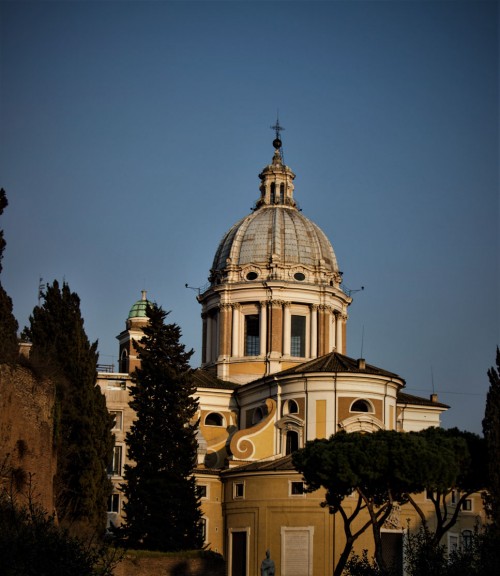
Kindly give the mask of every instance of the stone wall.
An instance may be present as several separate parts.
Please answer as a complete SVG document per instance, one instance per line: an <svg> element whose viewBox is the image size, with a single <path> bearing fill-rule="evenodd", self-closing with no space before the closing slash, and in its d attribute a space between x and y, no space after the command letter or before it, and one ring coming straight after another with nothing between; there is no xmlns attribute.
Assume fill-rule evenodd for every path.
<svg viewBox="0 0 500 576"><path fill-rule="evenodd" d="M13 366L2 364L0 368L0 481L7 482L9 470L14 470L22 500L30 491L33 499L49 512L53 512L53 480L56 470L56 457L53 445L54 419L53 420L55 392L53 384L49 381L37 379L31 370L22 366Z"/></svg>
<svg viewBox="0 0 500 576"><path fill-rule="evenodd" d="M199 557L167 556L148 557L136 556L132 553L128 553L118 566L114 569L114 576L222 576L226 576L225 565L222 557Z"/></svg>

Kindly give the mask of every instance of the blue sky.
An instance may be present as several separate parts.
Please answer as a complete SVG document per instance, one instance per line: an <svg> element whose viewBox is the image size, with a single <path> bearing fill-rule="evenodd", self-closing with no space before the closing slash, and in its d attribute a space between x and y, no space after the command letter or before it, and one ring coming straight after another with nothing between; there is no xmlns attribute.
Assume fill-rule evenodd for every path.
<svg viewBox="0 0 500 576"><path fill-rule="evenodd" d="M248 214L259 193L258 173L272 159L272 125L279 109L285 160L297 175L294 194L305 215L318 224L332 241L347 286L358 291L349 310L348 353L405 377L409 393L425 396L434 391L451 407L442 424L480 432L488 383L486 371L494 362L499 337L498 74L498 4L494 2L378 2L236 2L0 2L0 7L0 185L5 188L10 203L1 220L7 242L1 281L14 302L14 312L22 328L37 302L38 281L66 280L79 295L88 338L99 341L100 362L117 364L117 336L141 290L171 312L169 318L181 326L186 347L195 349L193 365L200 363L201 317L195 289L205 284L219 240L235 221Z"/></svg>

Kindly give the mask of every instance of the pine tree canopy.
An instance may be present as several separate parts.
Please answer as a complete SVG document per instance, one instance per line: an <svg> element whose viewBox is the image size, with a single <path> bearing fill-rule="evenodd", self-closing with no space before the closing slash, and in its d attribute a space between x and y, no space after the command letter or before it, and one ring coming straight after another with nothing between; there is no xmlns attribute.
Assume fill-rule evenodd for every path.
<svg viewBox="0 0 500 576"><path fill-rule="evenodd" d="M107 410L105 398L96 382L97 352L97 342L90 344L84 330L84 322L81 316L79 298L64 282L61 290L58 281L46 288L43 305L35 308L31 317L29 333L32 341L31 359L46 371L56 384L56 401L59 414L58 433L55 439L58 461L55 484L56 509L60 521L64 523L85 523L89 528L101 531L105 528L107 500L111 490L111 485L107 475L107 465L110 459L114 442L111 432L113 421Z"/></svg>
<svg viewBox="0 0 500 576"><path fill-rule="evenodd" d="M132 376L131 398L130 405L136 412L136 419L127 435L128 458L134 463L125 467L125 508L126 522L124 530L129 545L148 549L170 551L199 548L201 544L199 525L201 515L193 473L197 449L196 432L199 423L195 418L198 408L198 400L193 396L196 391L189 362L192 351L186 352L184 345L180 343L181 331L177 324L164 324L168 313L154 303L146 308L149 323L144 329L144 336L136 346L141 365Z"/></svg>

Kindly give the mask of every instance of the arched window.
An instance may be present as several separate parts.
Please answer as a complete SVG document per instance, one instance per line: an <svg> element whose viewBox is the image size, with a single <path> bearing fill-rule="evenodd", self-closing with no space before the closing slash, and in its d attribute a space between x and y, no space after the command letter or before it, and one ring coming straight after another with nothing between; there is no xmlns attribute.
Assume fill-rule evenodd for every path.
<svg viewBox="0 0 500 576"><path fill-rule="evenodd" d="M373 411L371 405L368 401L364 400L357 400L352 404L351 408L351 412L358 412L369 413Z"/></svg>
<svg viewBox="0 0 500 576"><path fill-rule="evenodd" d="M123 348L120 358L120 372L123 373L128 373L128 355L127 351Z"/></svg>
<svg viewBox="0 0 500 576"><path fill-rule="evenodd" d="M270 190L270 203L273 204L275 203L275 183L271 183Z"/></svg>
<svg viewBox="0 0 500 576"><path fill-rule="evenodd" d="M298 403L294 400L289 400L284 404L283 414L298 414L299 410Z"/></svg>
<svg viewBox="0 0 500 576"><path fill-rule="evenodd" d="M470 530L463 530L462 533L462 544L464 549L466 550L470 550L472 546L473 532Z"/></svg>
<svg viewBox="0 0 500 576"><path fill-rule="evenodd" d="M284 189L285 191L284 185L282 182L280 185L280 197L279 199L280 203L284 203L285 194Z"/></svg>
<svg viewBox="0 0 500 576"><path fill-rule="evenodd" d="M222 415L217 413L211 413L206 416L205 421L205 425L212 426L219 426L219 427L223 426L224 422Z"/></svg>
<svg viewBox="0 0 500 576"><path fill-rule="evenodd" d="M286 433L286 455L290 454L295 451L299 449L299 436L298 432L289 429Z"/></svg>

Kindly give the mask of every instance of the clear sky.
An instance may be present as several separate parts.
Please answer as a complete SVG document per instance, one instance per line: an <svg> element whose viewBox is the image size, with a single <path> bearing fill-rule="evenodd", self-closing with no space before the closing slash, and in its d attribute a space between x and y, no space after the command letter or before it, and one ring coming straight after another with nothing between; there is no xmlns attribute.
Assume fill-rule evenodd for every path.
<svg viewBox="0 0 500 576"><path fill-rule="evenodd" d="M205 284L219 240L235 221L248 214L259 193L259 171L272 160L273 125L279 109L285 160L297 175L294 194L305 215L318 224L332 241L347 287L357 291L349 311L347 354L403 376L409 393L426 396L435 391L451 407L442 424L480 432L488 383L486 372L494 363L499 336L498 2L400 1L109 2L0 2L0 185L6 189L9 203L0 223L7 242L1 281L14 302L14 312L22 329L37 301L38 282L66 281L79 294L88 338L99 341L100 363L117 363L118 344L116 338L141 290L172 313L169 318L181 326L186 347L194 348L193 367L200 362L201 321L195 288Z"/></svg>

